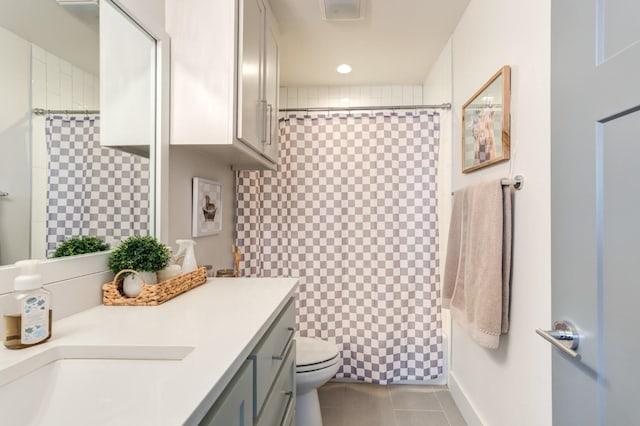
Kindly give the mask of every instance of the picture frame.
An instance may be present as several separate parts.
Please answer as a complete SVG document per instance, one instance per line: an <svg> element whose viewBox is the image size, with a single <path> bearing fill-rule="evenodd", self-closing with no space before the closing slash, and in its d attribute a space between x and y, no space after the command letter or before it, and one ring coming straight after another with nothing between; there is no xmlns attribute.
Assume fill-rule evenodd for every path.
<svg viewBox="0 0 640 426"><path fill-rule="evenodd" d="M220 182L194 176L193 181L192 214L192 237L198 237L217 234L222 231L223 186Z"/></svg>
<svg viewBox="0 0 640 426"><path fill-rule="evenodd" d="M482 86L462 107L462 173L468 173L493 164L510 159L510 67L506 64Z"/></svg>

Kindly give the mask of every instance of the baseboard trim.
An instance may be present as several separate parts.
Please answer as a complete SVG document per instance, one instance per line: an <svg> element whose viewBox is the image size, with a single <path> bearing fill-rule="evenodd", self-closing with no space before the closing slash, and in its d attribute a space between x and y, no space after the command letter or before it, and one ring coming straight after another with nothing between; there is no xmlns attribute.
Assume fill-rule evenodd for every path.
<svg viewBox="0 0 640 426"><path fill-rule="evenodd" d="M448 381L449 390L455 402L468 425L469 426L484 426L485 424L477 413L473 406L467 398L465 392L456 379L455 372L450 370L449 372Z"/></svg>

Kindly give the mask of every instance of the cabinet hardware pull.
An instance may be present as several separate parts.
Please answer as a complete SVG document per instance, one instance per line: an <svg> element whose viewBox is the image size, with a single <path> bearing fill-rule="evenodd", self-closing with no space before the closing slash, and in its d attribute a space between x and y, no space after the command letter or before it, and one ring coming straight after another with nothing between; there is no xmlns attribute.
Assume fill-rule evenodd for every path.
<svg viewBox="0 0 640 426"><path fill-rule="evenodd" d="M279 361L284 359L284 356L288 346L286 343L280 355L272 355L272 360L277 360ZM287 331L289 332L289 336L287 338L287 343L291 338L291 337L295 331L295 329L291 327L287 327Z"/></svg>
<svg viewBox="0 0 640 426"><path fill-rule="evenodd" d="M273 128L273 107L271 104L267 104L268 117L269 127L269 132L267 136L266 138L265 136L265 142L269 145L271 145L273 141L272 142Z"/></svg>
<svg viewBox="0 0 640 426"><path fill-rule="evenodd" d="M266 100L262 100L260 101L261 105L261 119L260 121L262 134L262 138L261 142L263 145L266 144L267 136L267 127L265 122L268 106L267 107L267 102Z"/></svg>
<svg viewBox="0 0 640 426"><path fill-rule="evenodd" d="M293 408L294 404L293 405L294 399L294 395L293 391L289 391L284 394L288 396L287 406L286 404L285 412L281 421L280 426L286 426L292 423L290 418L291 417L293 412L294 412Z"/></svg>

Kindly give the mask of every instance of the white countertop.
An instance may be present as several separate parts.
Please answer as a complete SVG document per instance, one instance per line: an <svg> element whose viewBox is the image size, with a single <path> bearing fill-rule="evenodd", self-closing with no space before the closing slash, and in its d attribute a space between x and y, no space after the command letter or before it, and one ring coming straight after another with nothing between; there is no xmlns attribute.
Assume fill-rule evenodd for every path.
<svg viewBox="0 0 640 426"><path fill-rule="evenodd" d="M0 349L0 375L37 356L41 357L55 348L100 347L117 351L119 347L194 347L181 361L161 361L161 368L154 367L153 361L93 361L95 368L90 371L92 383L96 386L113 386L104 393L111 395L103 405L114 408L95 415L103 420L96 424L92 418L90 424L119 425L174 425L196 423L220 394L278 313L294 293L298 279L282 278L216 278L159 306L145 307L125 307L99 306L53 323L53 336L49 342L22 350ZM109 362L141 362L140 368L146 372L137 379L147 381L148 392L135 401L120 400L118 387L111 382ZM134 374L127 380L137 380Z"/></svg>

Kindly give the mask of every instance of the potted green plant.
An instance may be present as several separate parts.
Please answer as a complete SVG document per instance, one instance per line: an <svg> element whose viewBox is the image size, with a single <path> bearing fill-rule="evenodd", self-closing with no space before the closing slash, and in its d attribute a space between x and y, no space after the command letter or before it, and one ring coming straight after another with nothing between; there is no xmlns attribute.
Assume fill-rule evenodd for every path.
<svg viewBox="0 0 640 426"><path fill-rule="evenodd" d="M170 249L155 238L151 236L133 236L124 240L110 253L108 266L114 274L118 274L121 270L130 269L139 272L146 284L157 284L157 272L163 269L168 265L170 258ZM137 274L127 274L124 279L123 288L125 294L130 297L137 297L142 289L142 282Z"/></svg>
<svg viewBox="0 0 640 426"><path fill-rule="evenodd" d="M52 255L55 258L92 253L109 250L111 246L95 236L76 236L64 240L56 249Z"/></svg>

